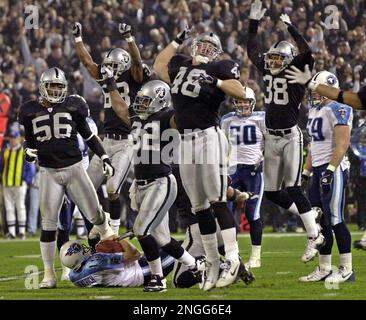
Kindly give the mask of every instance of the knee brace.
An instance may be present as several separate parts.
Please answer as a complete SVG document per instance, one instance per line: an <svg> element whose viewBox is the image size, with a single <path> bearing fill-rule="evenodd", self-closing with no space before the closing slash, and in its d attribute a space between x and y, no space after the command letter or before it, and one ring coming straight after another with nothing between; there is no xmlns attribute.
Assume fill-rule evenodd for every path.
<svg viewBox="0 0 366 320"><path fill-rule="evenodd" d="M305 196L300 186L297 186L293 187L288 187L286 188L288 193L292 200L295 204L300 214L303 213L307 212L311 210L311 206L309 201Z"/></svg>

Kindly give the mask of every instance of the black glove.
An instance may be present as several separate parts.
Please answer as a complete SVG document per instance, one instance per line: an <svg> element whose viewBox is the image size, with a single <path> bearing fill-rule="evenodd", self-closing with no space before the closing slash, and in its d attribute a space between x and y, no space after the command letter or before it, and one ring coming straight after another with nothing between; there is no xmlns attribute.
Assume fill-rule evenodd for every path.
<svg viewBox="0 0 366 320"><path fill-rule="evenodd" d="M328 193L331 189L331 187L333 179L334 172L328 169L323 173L323 174L320 181L320 185L322 189L323 193Z"/></svg>
<svg viewBox="0 0 366 320"><path fill-rule="evenodd" d="M192 29L187 25L186 25L184 29L180 32L179 32L174 40L176 42L180 45L191 36Z"/></svg>
<svg viewBox="0 0 366 320"><path fill-rule="evenodd" d="M37 156L38 151L37 149L25 148L24 152L25 156L25 160L30 163L32 163L36 160L38 155Z"/></svg>
<svg viewBox="0 0 366 320"><path fill-rule="evenodd" d="M114 167L113 167L109 158L107 155L105 155L101 157L103 164L103 174L108 178L112 177L114 175L115 171Z"/></svg>
<svg viewBox="0 0 366 320"><path fill-rule="evenodd" d="M74 38L81 37L82 37L82 26L79 22L75 22L73 26L73 27L72 31Z"/></svg>
<svg viewBox="0 0 366 320"><path fill-rule="evenodd" d="M198 76L193 77L194 82L195 81L197 81L201 84L206 84L210 85L217 86L218 79L215 77L202 73Z"/></svg>
<svg viewBox="0 0 366 320"><path fill-rule="evenodd" d="M130 38L132 34L131 33L131 25L130 25L123 23L119 23L119 31L122 36L123 39Z"/></svg>

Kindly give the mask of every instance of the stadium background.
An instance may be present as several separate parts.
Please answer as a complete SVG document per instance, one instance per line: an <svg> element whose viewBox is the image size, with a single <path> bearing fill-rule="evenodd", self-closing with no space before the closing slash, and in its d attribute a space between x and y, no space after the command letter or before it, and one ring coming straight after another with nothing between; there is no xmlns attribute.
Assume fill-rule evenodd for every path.
<svg viewBox="0 0 366 320"><path fill-rule="evenodd" d="M247 57L245 48L248 31L250 0L216 0L188 0L144 1L134 0L36 1L1 0L0 5L0 127L2 150L7 145L9 133L19 130L16 120L20 104L38 95L38 78L45 68L55 66L65 71L69 82L70 93L77 93L85 97L91 109L92 116L97 123L102 137L103 103L102 91L99 86L89 75L76 56L71 31L73 22L78 21L83 24L83 38L96 62L100 63L104 55L111 47L121 47L126 49L126 44L119 35L117 28L119 21L133 25L133 33L140 48L143 61L151 67L157 53L169 43L186 24L193 25L198 33L210 29L217 33L221 40L226 55L236 60L241 66L241 81L255 90L258 110L263 108L263 93L258 73ZM270 9L261 23L259 36L263 51L267 50L271 44L278 40L289 39L287 33L279 20L279 15L284 12L289 14L292 21L310 44L314 54L316 70L328 70L336 74L343 89L358 91L359 86L366 83L366 17L364 0L312 0L302 1L280 0L264 0L265 6ZM359 229L366 229L366 199L360 194L366 187L366 164L349 152L352 169L347 195L346 219L357 224ZM266 225L271 225L274 231L293 231L297 229L298 223L294 217L290 217L276 207L264 202L261 213ZM24 29L24 22L27 15L24 11L26 5L36 5L39 13L39 29ZM339 28L328 30L324 23L327 16L325 8L329 5L336 5L338 10ZM308 104L305 98L302 105L300 125L304 130L307 117ZM354 129L364 123L364 114L356 111L354 119ZM229 102L223 104L221 111L222 115L230 110ZM124 223L128 228L132 222L124 216ZM173 211L172 230L177 230ZM6 226L2 222L2 231L6 234ZM4 216L4 209L2 204L2 216ZM32 183L36 188L36 180Z"/></svg>

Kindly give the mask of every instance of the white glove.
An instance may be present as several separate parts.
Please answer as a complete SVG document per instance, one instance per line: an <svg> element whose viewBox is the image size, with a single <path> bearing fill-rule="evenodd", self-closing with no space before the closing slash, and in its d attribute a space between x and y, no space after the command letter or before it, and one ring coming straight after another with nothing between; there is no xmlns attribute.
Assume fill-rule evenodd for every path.
<svg viewBox="0 0 366 320"><path fill-rule="evenodd" d="M102 79L105 80L109 78L113 78L114 74L113 76L113 70L112 68L108 66L102 65L101 69Z"/></svg>
<svg viewBox="0 0 366 320"><path fill-rule="evenodd" d="M35 161L37 159L38 155L38 151L37 149L25 148L24 153L25 151L25 159L26 161L31 163Z"/></svg>
<svg viewBox="0 0 366 320"><path fill-rule="evenodd" d="M262 19L267 9L266 8L262 9L262 1L260 0L256 0L251 4L251 8L249 18L253 20L258 20L258 21Z"/></svg>
<svg viewBox="0 0 366 320"><path fill-rule="evenodd" d="M107 155L103 155L101 158L101 159L103 163L103 174L108 178L112 177L114 175L115 171L114 167L113 167L109 158Z"/></svg>
<svg viewBox="0 0 366 320"><path fill-rule="evenodd" d="M289 16L286 14L282 14L281 13L280 18L284 24L285 23L287 26L291 25L291 21Z"/></svg>
<svg viewBox="0 0 366 320"><path fill-rule="evenodd" d="M315 90L318 85L317 81L312 80L312 74L310 70L309 65L305 65L304 71L299 70L297 67L293 66L290 67L290 69L286 69L285 72L286 73L285 77L290 80L289 83L294 84L298 83L305 86L309 89L313 91Z"/></svg>
<svg viewBox="0 0 366 320"><path fill-rule="evenodd" d="M259 196L258 195L253 193L254 192L240 192L237 196L236 201L239 202L247 201L253 199L259 198Z"/></svg>

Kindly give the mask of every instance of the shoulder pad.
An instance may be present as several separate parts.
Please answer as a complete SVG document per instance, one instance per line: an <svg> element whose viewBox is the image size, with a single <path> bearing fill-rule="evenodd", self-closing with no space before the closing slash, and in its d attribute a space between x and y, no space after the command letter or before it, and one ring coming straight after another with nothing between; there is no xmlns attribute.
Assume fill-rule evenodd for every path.
<svg viewBox="0 0 366 320"><path fill-rule="evenodd" d="M68 109L72 112L76 112L81 114L81 115L85 117L89 117L90 116L90 112L89 107L86 101L82 96L76 94L68 96L65 100L64 103L67 109Z"/></svg>

